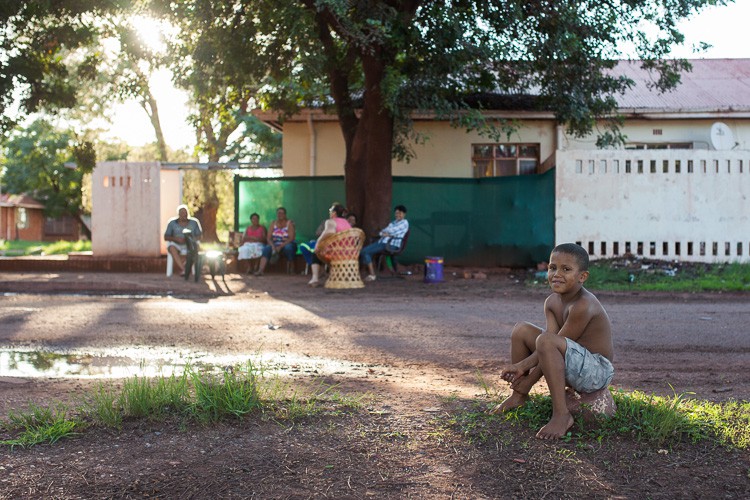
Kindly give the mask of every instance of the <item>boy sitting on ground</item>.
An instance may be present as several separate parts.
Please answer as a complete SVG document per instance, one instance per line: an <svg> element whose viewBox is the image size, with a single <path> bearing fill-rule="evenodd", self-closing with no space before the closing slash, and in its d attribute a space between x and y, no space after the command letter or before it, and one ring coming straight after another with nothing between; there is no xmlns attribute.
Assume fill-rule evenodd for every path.
<svg viewBox="0 0 750 500"><path fill-rule="evenodd" d="M548 267L548 281L553 292L545 301L546 330L527 322L515 324L511 336L511 365L501 367L501 377L511 383L512 395L493 409L492 413L504 412L526 403L530 389L544 375L549 389L553 410L552 419L537 432L537 437L543 439L555 439L563 437L573 425L574 420L566 405L566 384L580 393L591 393L607 387L613 378L614 370L611 362L614 354L610 319L597 298L582 286L588 277L589 255L579 244L560 244L552 250Z"/></svg>

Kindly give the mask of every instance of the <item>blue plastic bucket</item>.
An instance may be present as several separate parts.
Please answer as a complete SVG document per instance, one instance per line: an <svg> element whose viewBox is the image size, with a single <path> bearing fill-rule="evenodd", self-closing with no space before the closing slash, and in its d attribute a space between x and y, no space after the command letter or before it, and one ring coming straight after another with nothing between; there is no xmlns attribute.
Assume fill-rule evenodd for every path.
<svg viewBox="0 0 750 500"><path fill-rule="evenodd" d="M444 281L443 276L443 257L425 257L424 279L424 283L439 283Z"/></svg>

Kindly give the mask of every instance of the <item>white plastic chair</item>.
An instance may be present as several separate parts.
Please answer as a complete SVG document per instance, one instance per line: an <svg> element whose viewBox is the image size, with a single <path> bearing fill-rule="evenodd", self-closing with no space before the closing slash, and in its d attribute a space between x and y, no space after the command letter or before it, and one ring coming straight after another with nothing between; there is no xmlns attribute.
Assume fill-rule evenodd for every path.
<svg viewBox="0 0 750 500"><path fill-rule="evenodd" d="M171 277L173 273L174 260L172 254L167 249L166 277ZM187 255L187 250L182 251L181 249L180 254L183 255Z"/></svg>

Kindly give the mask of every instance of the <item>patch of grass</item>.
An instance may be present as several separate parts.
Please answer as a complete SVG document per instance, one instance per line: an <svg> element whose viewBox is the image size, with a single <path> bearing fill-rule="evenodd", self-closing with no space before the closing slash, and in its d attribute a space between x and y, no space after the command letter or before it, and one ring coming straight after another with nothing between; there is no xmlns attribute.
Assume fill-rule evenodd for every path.
<svg viewBox="0 0 750 500"><path fill-rule="evenodd" d="M200 420L206 422L214 422L228 416L239 417L259 408L261 404L258 389L258 373L253 364L249 363L241 369L226 369L220 377L210 374L200 374L194 371L190 372L191 381L196 399L192 406L193 415Z"/></svg>
<svg viewBox="0 0 750 500"><path fill-rule="evenodd" d="M5 240L0 240L0 252L4 252L8 256L43 255L54 255L67 254L71 252L91 251L91 242L81 240L72 242L68 241L47 242L35 241Z"/></svg>
<svg viewBox="0 0 750 500"><path fill-rule="evenodd" d="M26 413L10 412L7 422L0 419L0 428L4 433L17 435L0 443L11 446L30 446L44 442L54 443L62 437L70 436L87 424L120 429L124 419L146 419L150 421L163 421L177 416L181 425L191 420L206 424L229 418L241 418L254 411L271 416L275 419L293 422L303 418L319 415L339 416L348 411L361 409L363 397L355 397L339 394L334 387L322 384L302 392L297 391L288 381L283 381L278 377L267 379L262 368L250 363L227 368L218 375L208 370L199 371L190 366L180 375L152 378L133 377L125 380L119 393L111 384L101 384L91 393L83 397L83 402L75 409L79 417L73 418L67 408L60 405L54 409L42 408L32 404Z"/></svg>
<svg viewBox="0 0 750 500"><path fill-rule="evenodd" d="M108 427L120 429L122 425L123 416L118 397L111 384L99 384L95 391L84 405L84 409L83 413L96 422Z"/></svg>
<svg viewBox="0 0 750 500"><path fill-rule="evenodd" d="M725 291L750 291L750 264L730 263L711 264L699 263L653 261L645 259L610 259L593 261L590 267L590 274L585 286L592 290L621 291L635 290L644 291L694 292ZM547 286L546 278L540 278L534 275L529 283L534 286Z"/></svg>
<svg viewBox="0 0 750 500"><path fill-rule="evenodd" d="M689 399L682 395L667 397L650 395L637 391L630 393L617 391L612 393L618 410L612 418L602 418L594 425L584 425L581 418L576 419L576 424L564 439L569 440L592 440L601 441L618 436L660 446L671 445L684 441L695 443L709 438L724 446L745 449L750 446L750 403L735 401L720 403ZM532 395L527 404L501 415L488 415L486 405L479 405L451 416L445 423L463 434L473 441L484 441L498 432L493 426L498 420L516 423L537 430L549 421L552 413L551 399L547 396Z"/></svg>
<svg viewBox="0 0 750 500"><path fill-rule="evenodd" d="M153 379L135 377L125 380L120 397L116 400L124 417L145 418L152 420L159 420L169 413L178 413L185 412L189 407L190 396L188 380L190 367L181 375L175 375Z"/></svg>
<svg viewBox="0 0 750 500"><path fill-rule="evenodd" d="M42 407L31 403L25 412L11 411L8 415L8 419L2 426L11 433L16 432L15 437L7 440L0 441L0 444L7 445L12 448L16 446L27 447L43 443L48 443L52 444L63 438L75 436L85 425L80 419L72 416L65 405L59 404L53 407Z"/></svg>

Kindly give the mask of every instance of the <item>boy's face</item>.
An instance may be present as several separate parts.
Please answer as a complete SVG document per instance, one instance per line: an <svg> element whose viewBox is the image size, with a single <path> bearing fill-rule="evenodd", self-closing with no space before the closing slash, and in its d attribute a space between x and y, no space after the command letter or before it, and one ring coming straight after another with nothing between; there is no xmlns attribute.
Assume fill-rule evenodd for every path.
<svg viewBox="0 0 750 500"><path fill-rule="evenodd" d="M573 291L581 287L588 277L589 272L580 270L578 262L573 255L565 253L553 252L550 257L550 261L548 267L548 281L551 287L554 292L563 294L567 292Z"/></svg>

